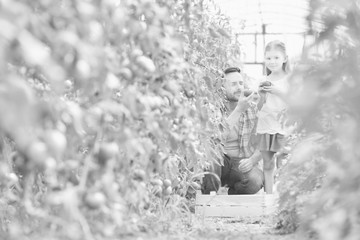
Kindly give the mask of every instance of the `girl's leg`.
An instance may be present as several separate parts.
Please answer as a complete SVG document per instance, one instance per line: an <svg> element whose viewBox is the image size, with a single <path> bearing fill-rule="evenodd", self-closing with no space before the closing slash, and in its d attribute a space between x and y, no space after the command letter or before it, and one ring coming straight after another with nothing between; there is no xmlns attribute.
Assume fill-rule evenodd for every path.
<svg viewBox="0 0 360 240"><path fill-rule="evenodd" d="M264 191L268 194L272 194L273 192L273 185L274 179L273 181L274 175L273 177L274 172L275 164L273 157L275 153L276 152L267 151L263 151L261 153L263 158L263 162L264 182Z"/></svg>

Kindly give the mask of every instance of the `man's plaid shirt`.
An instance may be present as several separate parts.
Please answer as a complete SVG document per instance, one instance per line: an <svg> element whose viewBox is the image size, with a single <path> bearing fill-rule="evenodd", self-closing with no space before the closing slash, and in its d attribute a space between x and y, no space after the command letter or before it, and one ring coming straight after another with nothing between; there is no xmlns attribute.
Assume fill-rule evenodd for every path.
<svg viewBox="0 0 360 240"><path fill-rule="evenodd" d="M238 144L237 147L239 151L239 158L247 158L251 157L255 150L256 145L255 132L256 134L257 115L258 109L256 104L252 104L246 111L242 113L240 119L239 117L238 125L230 129L228 127L224 135L225 141L229 140L229 136L231 135L233 139L235 132L237 136L237 140ZM225 144L225 150L226 148L226 142ZM231 146L232 148L235 146Z"/></svg>

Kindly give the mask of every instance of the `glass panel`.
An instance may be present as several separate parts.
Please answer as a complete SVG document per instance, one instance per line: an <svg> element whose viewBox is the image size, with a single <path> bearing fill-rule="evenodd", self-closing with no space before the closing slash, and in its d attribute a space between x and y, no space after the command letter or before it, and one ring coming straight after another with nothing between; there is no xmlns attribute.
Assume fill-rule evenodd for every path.
<svg viewBox="0 0 360 240"><path fill-rule="evenodd" d="M247 83L251 89L256 89L260 80L260 79L263 75L263 65L261 64L245 64L243 70L244 74L246 74L250 79Z"/></svg>
<svg viewBox="0 0 360 240"><path fill-rule="evenodd" d="M264 59L264 46L268 41L265 34L265 37L262 34L257 36L258 44L259 42L257 49L257 61L262 63Z"/></svg>
<svg viewBox="0 0 360 240"><path fill-rule="evenodd" d="M305 32L308 30L308 26L306 18L309 12L309 1L307 0L251 0L214 0L221 7L222 11L232 19L232 23L236 31L244 33L254 32L258 33L262 33L261 26L264 24L268 25L268 32L277 33L294 33ZM239 24L240 20L244 20L244 24Z"/></svg>
<svg viewBox="0 0 360 240"><path fill-rule="evenodd" d="M303 50L304 42L304 35L298 35L294 34L292 35L287 35L283 36L285 37L284 41L287 47L287 51L290 59L290 61L296 61L294 60L300 58L301 55Z"/></svg>
<svg viewBox="0 0 360 240"><path fill-rule="evenodd" d="M241 46L241 50L243 54L243 61L246 62L255 62L255 36L251 34L252 35L245 35L245 34L239 36L239 41L242 45Z"/></svg>
<svg viewBox="0 0 360 240"><path fill-rule="evenodd" d="M296 62L300 57L304 48L304 45L308 45L311 40L308 36L305 43L305 35L308 31L309 25L306 18L309 12L309 0L233 0L215 0L225 14L229 16L233 25L234 30L245 35L240 35L239 39L243 44L242 50L245 56L244 63L263 63L264 57L264 45L270 41L277 39L284 42L287 48L287 53L292 64ZM262 65L252 65L246 64L250 74L257 76L262 75ZM266 26L264 30L262 26ZM266 33L264 37L263 33Z"/></svg>

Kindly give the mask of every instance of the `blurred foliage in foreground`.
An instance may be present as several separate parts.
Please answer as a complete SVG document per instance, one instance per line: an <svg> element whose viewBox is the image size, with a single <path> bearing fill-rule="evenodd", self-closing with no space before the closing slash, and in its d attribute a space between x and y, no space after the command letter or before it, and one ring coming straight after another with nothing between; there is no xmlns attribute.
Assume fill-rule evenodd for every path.
<svg viewBox="0 0 360 240"><path fill-rule="evenodd" d="M302 232L320 239L328 240L351 239L358 239L360 235L360 153L359 148L360 118L360 44L359 40L360 32L360 3L356 0L344 1L332 0L328 1L312 0L310 5L311 9L310 19L324 24L324 28L313 45L304 54L303 63L298 66L292 79L292 88L290 100L290 111L301 120L289 163L282 171L282 179L279 185L281 197L279 220L279 227L288 232L299 228Z"/></svg>
<svg viewBox="0 0 360 240"><path fill-rule="evenodd" d="M7 239L78 239L112 239L143 232L151 233L176 230L180 221L189 221L189 204L187 196L193 194L199 187L197 180L203 168L213 161L221 160L219 154L221 150L220 136L222 117L218 110L222 108L221 70L231 58L239 55L238 44L231 41L231 31L228 20L211 1L170 0L62 0L56 1L46 0L32 1L0 0L0 123L1 145L0 178L0 218L1 224L0 235Z"/></svg>

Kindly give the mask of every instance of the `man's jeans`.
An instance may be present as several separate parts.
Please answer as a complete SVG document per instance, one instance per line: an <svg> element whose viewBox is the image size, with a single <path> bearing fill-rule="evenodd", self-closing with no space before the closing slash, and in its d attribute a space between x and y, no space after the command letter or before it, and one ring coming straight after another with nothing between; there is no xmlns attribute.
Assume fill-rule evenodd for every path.
<svg viewBox="0 0 360 240"><path fill-rule="evenodd" d="M254 194L258 192L262 188L264 184L264 180L263 173L259 168L253 167L249 172L245 173L240 172L238 168L241 159L237 158L231 158L224 154L224 166L214 166L213 172L219 176L221 180L221 186L228 186L228 195L237 194ZM206 174L203 179L202 190L202 194L208 194L212 191L218 191L220 184L216 178L216 177L211 174Z"/></svg>

